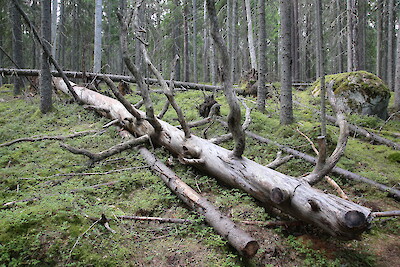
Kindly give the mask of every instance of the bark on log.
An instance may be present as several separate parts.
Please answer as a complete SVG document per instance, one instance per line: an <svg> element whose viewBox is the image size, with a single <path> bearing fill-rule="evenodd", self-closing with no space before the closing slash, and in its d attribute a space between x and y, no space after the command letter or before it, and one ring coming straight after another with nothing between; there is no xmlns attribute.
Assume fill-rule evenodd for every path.
<svg viewBox="0 0 400 267"><path fill-rule="evenodd" d="M244 157L239 159L230 157L231 151L213 144L206 140L193 135L189 138L185 138L184 133L175 127L161 120L162 131L158 138L151 141L164 147L177 156L184 159L197 159L201 161L188 161L194 162L193 166L229 185L244 190L257 199L264 203L272 205L296 218L316 225L332 235L348 239L356 238L369 227L371 219L370 209L332 195L326 194L319 190L313 188L308 184L263 166ZM145 135L152 136L153 129L147 121L137 124L135 119L124 107L121 103L116 100L79 86L74 87L81 100L87 104L109 109L108 115L114 119L129 121L125 128L138 136ZM60 78L54 78L55 87L63 92L68 93L65 83Z"/></svg>
<svg viewBox="0 0 400 267"><path fill-rule="evenodd" d="M143 147L142 146L139 150L142 156L151 167L162 179L173 192L182 200L193 209L205 216L206 222L210 225L222 236L227 239L232 246L241 254L247 257L251 257L255 255L259 247L258 243L246 232L236 226L234 222L230 220L227 216L223 215L207 200L178 178L178 176L171 170L154 156L150 151Z"/></svg>

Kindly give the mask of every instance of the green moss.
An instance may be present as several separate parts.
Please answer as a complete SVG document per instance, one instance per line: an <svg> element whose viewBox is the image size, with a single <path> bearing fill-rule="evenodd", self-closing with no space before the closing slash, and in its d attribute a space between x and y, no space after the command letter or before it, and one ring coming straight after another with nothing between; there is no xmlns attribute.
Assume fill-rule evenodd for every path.
<svg viewBox="0 0 400 267"><path fill-rule="evenodd" d="M400 163L400 152L395 152L393 153L388 156L388 159L393 162L396 162Z"/></svg>
<svg viewBox="0 0 400 267"><path fill-rule="evenodd" d="M377 76L371 73L364 71L358 71L354 72L350 72L328 75L325 77L326 81L326 84L328 84L332 81L334 81L333 90L336 95L340 95L349 90L353 91L358 90L371 97L380 96L386 98L390 96L390 91L381 79ZM311 89L314 95L319 94L320 88L320 79L312 84Z"/></svg>

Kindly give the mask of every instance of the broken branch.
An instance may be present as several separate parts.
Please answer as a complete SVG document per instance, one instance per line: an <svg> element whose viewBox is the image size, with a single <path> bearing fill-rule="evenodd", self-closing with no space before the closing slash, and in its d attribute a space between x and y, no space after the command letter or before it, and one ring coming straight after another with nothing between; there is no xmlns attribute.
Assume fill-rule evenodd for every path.
<svg viewBox="0 0 400 267"><path fill-rule="evenodd" d="M279 151L275 160L265 166L272 169L275 169L289 161L289 160L293 158L293 156L291 155L287 155L289 156L282 157L282 153L283 152Z"/></svg>
<svg viewBox="0 0 400 267"><path fill-rule="evenodd" d="M85 149L83 149L75 148L66 144L62 143L60 143L60 147L64 148L74 154L79 154L84 155L90 158L89 165L91 165L96 162L100 161L106 158L121 152L130 148L136 145L142 144L143 143L149 139L148 135L144 135L140 137L135 139L133 139L128 141L114 146L106 150L99 153L93 153Z"/></svg>
<svg viewBox="0 0 400 267"><path fill-rule="evenodd" d="M96 133L98 131L94 130L88 130L90 131L85 131L79 132L72 134L64 136L47 136L37 137L35 136L27 138L21 138L17 139L1 144L0 143L0 147L8 146L12 145L16 143L23 142L33 142L47 140L65 140L65 139L78 137L92 133Z"/></svg>

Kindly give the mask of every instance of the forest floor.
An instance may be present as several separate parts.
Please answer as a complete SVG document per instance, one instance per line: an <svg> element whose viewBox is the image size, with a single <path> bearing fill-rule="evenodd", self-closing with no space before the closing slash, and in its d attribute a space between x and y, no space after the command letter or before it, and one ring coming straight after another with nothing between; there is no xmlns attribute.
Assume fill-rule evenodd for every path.
<svg viewBox="0 0 400 267"><path fill-rule="evenodd" d="M135 149L125 151L91 167L86 166L87 158L75 155L61 148L56 139L33 142L21 142L0 148L0 266L231 266L398 266L400 259L400 222L398 218L375 218L370 229L358 240L344 241L331 236L310 225L303 225L270 228L259 225L247 225L243 221L285 221L290 219L265 207L244 192L224 185L190 167L183 166L162 148L152 149L162 161L166 162L189 185L217 206L220 210L253 236L261 246L254 259L244 259L204 222L203 218L187 208L148 167ZM39 111L39 96L14 98L6 85L0 88L0 144L22 137L66 135L81 131L94 130L98 132L61 141L70 145L98 152L122 142L117 129L113 127L102 129L108 120L76 104L70 104L62 97L54 102L54 111L44 116ZM313 140L319 135L318 116L315 112L302 106L294 106L296 124L280 128L277 99L269 98L266 113L262 114L253 108L250 130L260 135L314 156L311 146L302 133ZM345 155L339 162L340 167L387 185L400 188L400 153L383 145L372 144L361 137L353 136L349 140ZM400 210L400 203L373 187L332 175L352 201L369 207L375 211ZM399 143L400 117L395 115L388 123L372 117L351 116L350 120ZM275 159L278 148L248 139L245 156L261 164L266 164ZM177 92L176 98L189 121L199 120L197 108L202 101L202 91ZM277 171L296 177L311 171L314 166L299 159L293 159L286 164L279 167ZM120 220L118 215L130 215L190 219L192 223L181 224ZM227 131L217 122L194 129L195 135L213 137ZM294 99L317 109L317 99L312 99L307 91L295 91ZM338 129L330 124L327 131L330 150L335 145ZM154 93L152 97L157 111L162 109L166 97ZM114 234L96 221L103 213L108 219ZM219 92L216 100L222 104L221 115L226 116L229 108ZM163 119L177 126L175 113L170 109ZM325 181L315 186L328 193L336 193ZM247 97L246 104L255 108L255 98ZM130 96L129 101L139 101L139 96ZM232 141L221 145L231 149ZM15 201L15 204L3 205Z"/></svg>

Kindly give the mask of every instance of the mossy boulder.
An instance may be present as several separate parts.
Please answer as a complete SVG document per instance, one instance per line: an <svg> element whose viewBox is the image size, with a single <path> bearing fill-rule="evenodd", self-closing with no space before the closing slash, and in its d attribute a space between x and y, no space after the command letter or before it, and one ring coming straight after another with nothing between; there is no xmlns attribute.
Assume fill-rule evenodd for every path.
<svg viewBox="0 0 400 267"><path fill-rule="evenodd" d="M364 115L375 115L382 119L386 119L388 115L387 109L390 97L390 91L381 79L375 75L365 71L357 71L355 72L351 72L335 74L326 76L326 84L327 84L334 80L333 90L337 98L345 98L346 108L348 113L354 113ZM315 96L319 95L320 89L320 78L311 86L312 94Z"/></svg>

